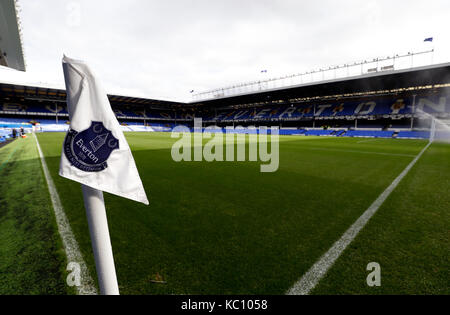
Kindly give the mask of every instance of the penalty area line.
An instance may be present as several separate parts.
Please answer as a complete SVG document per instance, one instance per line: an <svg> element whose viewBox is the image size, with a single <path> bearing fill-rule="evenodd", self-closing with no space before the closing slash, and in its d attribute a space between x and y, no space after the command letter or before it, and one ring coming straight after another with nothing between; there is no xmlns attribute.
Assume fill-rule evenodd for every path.
<svg viewBox="0 0 450 315"><path fill-rule="evenodd" d="M376 212L392 192L398 185L416 163L431 144L433 142L429 142L422 150L402 172L371 205L333 245L292 287L285 293L288 295L307 295L319 282L333 265L347 247Z"/></svg>
<svg viewBox="0 0 450 315"><path fill-rule="evenodd" d="M81 253L77 242L72 231L68 220L63 208L57 191L49 171L36 135L32 133L36 141L38 151L51 199L55 215L59 233L62 240L68 263L74 262L79 264L80 268L81 285L76 287L78 295L97 295L98 292Z"/></svg>

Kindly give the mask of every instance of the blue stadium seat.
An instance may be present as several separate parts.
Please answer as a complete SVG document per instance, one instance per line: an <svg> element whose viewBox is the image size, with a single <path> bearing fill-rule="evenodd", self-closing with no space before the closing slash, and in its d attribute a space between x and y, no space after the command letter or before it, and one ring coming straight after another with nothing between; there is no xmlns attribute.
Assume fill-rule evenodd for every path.
<svg viewBox="0 0 450 315"><path fill-rule="evenodd" d="M307 131L306 131L305 135L310 136L324 136L331 135L334 130L309 130Z"/></svg>
<svg viewBox="0 0 450 315"><path fill-rule="evenodd" d="M394 133L393 131L386 131L366 130L349 130L346 134L345 136L352 137L364 137L383 138L392 138L392 137Z"/></svg>
<svg viewBox="0 0 450 315"><path fill-rule="evenodd" d="M430 137L430 132L426 131L402 131L398 133L397 138L407 138L424 139L429 139Z"/></svg>

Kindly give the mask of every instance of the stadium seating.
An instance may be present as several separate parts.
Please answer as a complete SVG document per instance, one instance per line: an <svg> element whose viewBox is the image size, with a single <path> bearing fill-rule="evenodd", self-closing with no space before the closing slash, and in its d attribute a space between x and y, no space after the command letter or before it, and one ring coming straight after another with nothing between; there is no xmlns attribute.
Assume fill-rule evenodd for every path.
<svg viewBox="0 0 450 315"><path fill-rule="evenodd" d="M317 136L361 137L384 138L392 138L392 137L404 139L410 138L415 139L427 139L431 136L429 131L400 131L394 136L393 128L389 131L384 131L380 130L381 125L372 125L370 129L359 129L355 130L347 128L331 128L326 130L322 129L279 129L279 135L294 135ZM155 131L164 132L169 132L179 124L171 123L148 123L144 126L142 122L127 121L121 123L122 131L147 132ZM22 127L30 130L32 126L27 119L7 118L0 118L0 130L0 136L8 137L12 128L18 129ZM46 132L64 132L68 130L69 125L67 120L60 120L57 125L55 120L43 119L36 119L37 124L36 130ZM240 129L238 128L233 131L236 133L259 133L259 129ZM225 133L226 128L218 128L217 131ZM193 132L195 128L189 127L190 131ZM201 130L204 132L204 128Z"/></svg>
<svg viewBox="0 0 450 315"><path fill-rule="evenodd" d="M445 95L432 95L430 96L418 96L414 102L413 97L376 97L370 98L324 102L269 104L262 106L236 108L226 107L216 111L208 108L200 109L195 115L192 108L164 109L160 110L154 109L139 110L136 106L127 106L113 109L124 131L154 131L169 132L176 126L180 124L187 124L192 132L192 121L194 117L200 117L208 125L257 125L261 122L277 125L302 120L310 122L314 119L323 122L323 126L329 126L327 130L316 128L280 128L279 135L286 135L391 138L429 138L429 132L423 131L411 131L408 125L401 125L397 119L410 119L413 105L415 109L420 112L439 114L439 117L450 117L450 98ZM60 105L56 106L43 103L18 104L14 103L0 104L0 128L20 128L31 129L33 123L38 131L52 132L57 131L62 132L69 129L67 107ZM234 133L258 133L258 129L236 129ZM358 119L358 128L354 131L354 119ZM392 123L387 124L380 119L391 119ZM225 132L225 128L221 127L220 131ZM58 113L58 124L55 116Z"/></svg>
<svg viewBox="0 0 450 315"><path fill-rule="evenodd" d="M229 122L273 120L289 121L304 118L336 118L378 116L389 115L410 115L412 111L413 97L380 97L371 99L363 99L359 101L333 101L320 103L316 102L299 104L277 105L269 105L265 107L222 110L214 114L206 112L201 115L205 122L219 121ZM113 108L118 119L179 120L193 120L194 112L182 109L177 112L173 110L160 110L150 109L144 112L139 110ZM5 103L0 105L0 112L11 114L54 116L57 112L60 117L69 117L65 106L54 107L49 105L43 105L35 104L29 105ZM415 110L426 113L450 113L450 97L434 95L426 97L417 97Z"/></svg>
<svg viewBox="0 0 450 315"><path fill-rule="evenodd" d="M398 133L397 138L403 138L408 139L406 138L421 139L426 139L430 138L430 132L428 131L402 131Z"/></svg>
<svg viewBox="0 0 450 315"><path fill-rule="evenodd" d="M386 131L366 130L349 130L345 135L345 136L352 137L365 137L384 138L392 138L392 137L394 133L393 131Z"/></svg>
<svg viewBox="0 0 450 315"><path fill-rule="evenodd" d="M4 140L2 141L7 141L5 140L11 137L11 129L0 129L0 138Z"/></svg>
<svg viewBox="0 0 450 315"><path fill-rule="evenodd" d="M304 135L306 131L305 129L291 130L293 129L280 129L279 132L280 135Z"/></svg>
<svg viewBox="0 0 450 315"><path fill-rule="evenodd" d="M310 136L330 136L333 132L335 130L309 130L307 131L306 131L305 135Z"/></svg>

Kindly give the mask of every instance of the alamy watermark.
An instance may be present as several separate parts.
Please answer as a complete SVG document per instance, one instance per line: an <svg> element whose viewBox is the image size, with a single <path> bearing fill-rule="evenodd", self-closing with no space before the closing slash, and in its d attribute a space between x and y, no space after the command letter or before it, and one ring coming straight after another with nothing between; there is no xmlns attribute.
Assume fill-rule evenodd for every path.
<svg viewBox="0 0 450 315"><path fill-rule="evenodd" d="M71 287L75 286L78 287L81 285L81 268L79 263L75 262L70 262L67 266L66 270L71 272L67 275L66 281L67 285Z"/></svg>
<svg viewBox="0 0 450 315"><path fill-rule="evenodd" d="M279 127L273 127L226 127L224 133L222 128L216 126L202 127L202 119L197 117L194 121L194 131L192 134L190 128L181 125L175 127L172 131L171 137L180 139L173 144L171 152L172 159L177 162L184 161L202 161L213 162L211 161L240 162L247 161L265 163L260 165L260 172L277 172L279 165ZM203 145L204 139L210 140Z"/></svg>
<svg viewBox="0 0 450 315"><path fill-rule="evenodd" d="M368 275L366 279L366 282L369 287L380 286L381 286L381 268L379 263L375 262L371 262L367 265L366 269L367 271L371 271Z"/></svg>

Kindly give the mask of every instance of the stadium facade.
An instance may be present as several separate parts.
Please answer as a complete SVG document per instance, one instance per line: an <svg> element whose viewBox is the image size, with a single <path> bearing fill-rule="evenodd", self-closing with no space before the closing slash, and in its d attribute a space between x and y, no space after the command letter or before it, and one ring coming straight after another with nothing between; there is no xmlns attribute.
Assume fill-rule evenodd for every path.
<svg viewBox="0 0 450 315"><path fill-rule="evenodd" d="M337 79L226 97L186 103L113 95L109 96L112 107L124 129L130 131L171 131L174 126L180 124L192 127L195 118L202 118L204 125L231 126L279 126L281 134L344 136L416 138L427 138L431 115L443 120L450 119L450 62L431 66L371 73L343 79ZM43 131L62 131L68 128L68 115L66 103L66 94L64 90L42 87L0 83L0 128L33 127Z"/></svg>

